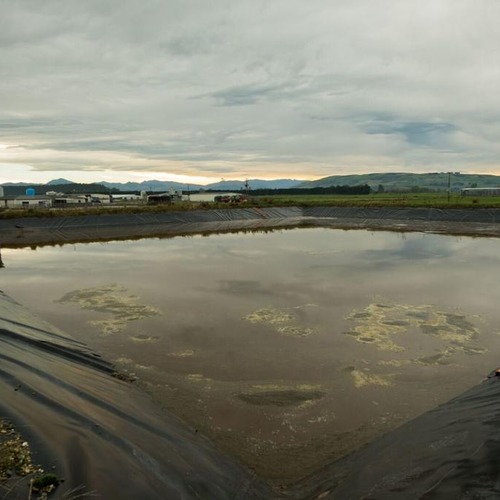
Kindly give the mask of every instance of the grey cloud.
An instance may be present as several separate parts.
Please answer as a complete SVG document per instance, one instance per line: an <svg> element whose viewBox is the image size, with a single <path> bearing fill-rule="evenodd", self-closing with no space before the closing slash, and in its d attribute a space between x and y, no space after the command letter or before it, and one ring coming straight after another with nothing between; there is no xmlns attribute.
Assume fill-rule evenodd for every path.
<svg viewBox="0 0 500 500"><path fill-rule="evenodd" d="M277 95L283 87L278 85L258 86L260 85L244 85L246 86L234 87L222 90L212 93L211 95L216 101L218 105L226 106L245 105L254 104L266 97L273 95Z"/></svg>
<svg viewBox="0 0 500 500"><path fill-rule="evenodd" d="M425 146L432 145L438 145L442 143L443 137L456 131L458 129L453 124L438 122L381 122L373 121L366 127L366 131L371 134L402 134L408 143Z"/></svg>
<svg viewBox="0 0 500 500"><path fill-rule="evenodd" d="M157 0L64 1L0 0L0 144L24 145L0 164L27 164L38 170L61 169L68 165L75 170L93 168L169 171L172 162L177 162L177 172L222 173L226 175L267 171L278 178L303 169L303 175L323 175L395 168L422 171L451 161L457 169L488 170L500 153L498 143L500 106L493 97L500 83L495 47L500 43L500 34L496 25L500 4L489 1L487 9L463 0L443 0L438 6L411 0L397 4L389 0L347 3L339 0L319 0L310 5L300 0L254 2ZM97 152L108 152L121 157L119 161L108 156L98 159Z"/></svg>

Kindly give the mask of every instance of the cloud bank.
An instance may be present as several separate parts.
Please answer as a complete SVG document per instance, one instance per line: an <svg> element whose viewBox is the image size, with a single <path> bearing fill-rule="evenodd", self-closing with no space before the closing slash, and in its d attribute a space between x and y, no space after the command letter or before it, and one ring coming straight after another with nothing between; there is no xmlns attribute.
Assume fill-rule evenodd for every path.
<svg viewBox="0 0 500 500"><path fill-rule="evenodd" d="M91 172L97 181L105 171L120 179L128 173L149 178L163 174L212 178L273 177L317 178L328 175L374 171L428 171L445 170L500 173L500 102L496 97L499 86L500 2L460 0L421 1L363 0L348 2L336 0L295 1L173 0L88 0L84 2L72 0L0 0L0 180L10 178L29 167L34 175L59 176L67 172Z"/></svg>

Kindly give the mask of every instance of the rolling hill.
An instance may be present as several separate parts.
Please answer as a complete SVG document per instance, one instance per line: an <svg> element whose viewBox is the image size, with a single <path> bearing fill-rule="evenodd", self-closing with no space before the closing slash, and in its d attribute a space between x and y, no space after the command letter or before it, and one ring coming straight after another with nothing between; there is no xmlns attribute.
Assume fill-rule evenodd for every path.
<svg viewBox="0 0 500 500"><path fill-rule="evenodd" d="M480 174L467 174L457 173L438 172L432 173L419 174L413 173L380 173L353 175L336 175L323 178L314 181L304 182L297 186L301 188L326 187L337 185L347 185L352 186L364 184L368 184L373 190L377 190L381 184L386 191L408 190L415 189L426 189L438 191L447 191L449 179L451 190L456 191L468 187L495 187L500 186L500 176Z"/></svg>

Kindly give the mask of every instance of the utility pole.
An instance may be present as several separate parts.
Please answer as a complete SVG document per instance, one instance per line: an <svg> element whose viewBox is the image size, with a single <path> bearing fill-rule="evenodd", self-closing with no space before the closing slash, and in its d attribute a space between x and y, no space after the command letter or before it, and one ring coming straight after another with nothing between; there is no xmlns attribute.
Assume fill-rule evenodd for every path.
<svg viewBox="0 0 500 500"><path fill-rule="evenodd" d="M451 180L451 176L452 172L448 172L448 186L447 195L447 199L448 205L450 202L450 198Z"/></svg>

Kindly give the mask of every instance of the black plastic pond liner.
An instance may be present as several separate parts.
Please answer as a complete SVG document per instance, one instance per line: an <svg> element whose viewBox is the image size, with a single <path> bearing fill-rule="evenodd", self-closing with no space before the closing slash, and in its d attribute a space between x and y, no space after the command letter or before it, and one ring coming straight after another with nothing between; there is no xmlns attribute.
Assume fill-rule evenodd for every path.
<svg viewBox="0 0 500 500"><path fill-rule="evenodd" d="M304 207L302 213L304 217L325 218L343 218L377 220L421 221L442 222L458 222L495 223L500 222L500 209L449 209L427 208L410 207L406 208L372 207Z"/></svg>
<svg viewBox="0 0 500 500"><path fill-rule="evenodd" d="M321 498L353 499L496 499L500 498L500 377L492 377L449 402L413 420L356 452L303 481L296 489L294 498L316 498L321 494Z"/></svg>
<svg viewBox="0 0 500 500"><path fill-rule="evenodd" d="M409 224L413 224L415 230L432 230L438 232L460 232L465 225L476 224L472 233L483 234L485 229L496 234L500 232L500 209L445 209L423 208L375 208L353 207L294 207L258 208L256 207L209 210L127 214L114 214L8 219L0 219L0 246L28 246L34 244L48 244L70 242L79 242L185 234L273 228L313 225L335 226L345 228L385 229L410 230ZM489 227L478 228L478 224Z"/></svg>
<svg viewBox="0 0 500 500"><path fill-rule="evenodd" d="M127 214L113 214L60 217L21 218L13 220L0 220L0 246L28 246L32 244L42 245L50 243L79 242L187 234L277 227L300 226L302 219L301 209L292 207L281 209L238 209Z"/></svg>
<svg viewBox="0 0 500 500"><path fill-rule="evenodd" d="M2 294L0 300L0 418L8 418L34 450L33 462L42 464L47 471L65 479L51 498L94 497L105 499L252 499L271 498L270 488L249 471L213 448L209 442L166 412L160 412L149 399L132 385L113 377L113 368L87 348L29 313L26 309ZM9 483L0 488L0 498L28 498L27 479L5 496Z"/></svg>

